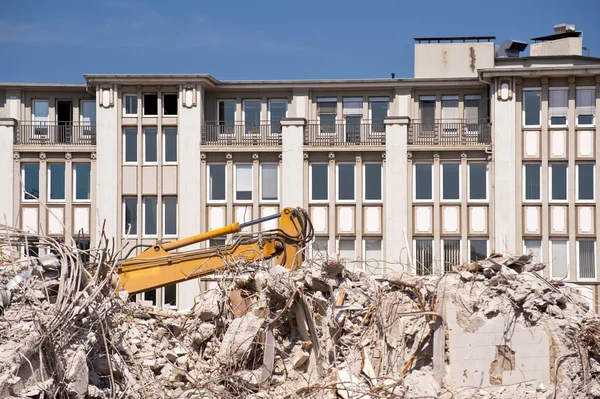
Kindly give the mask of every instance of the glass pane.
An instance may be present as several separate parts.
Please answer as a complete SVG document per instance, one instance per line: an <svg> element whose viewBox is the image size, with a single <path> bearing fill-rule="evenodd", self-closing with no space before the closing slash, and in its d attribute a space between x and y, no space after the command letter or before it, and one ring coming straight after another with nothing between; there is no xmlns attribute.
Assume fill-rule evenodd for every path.
<svg viewBox="0 0 600 399"><path fill-rule="evenodd" d="M355 251L355 240L347 239L340 239L339 244L339 248L340 258L348 261L352 261L352 262L356 260Z"/></svg>
<svg viewBox="0 0 600 399"><path fill-rule="evenodd" d="M137 96L134 96L128 95L126 96L125 97L125 114L133 115L137 115Z"/></svg>
<svg viewBox="0 0 600 399"><path fill-rule="evenodd" d="M579 278L588 278L592 279L595 278L595 260L594 241L583 240L578 242L579 248Z"/></svg>
<svg viewBox="0 0 600 399"><path fill-rule="evenodd" d="M464 102L465 111L464 111L467 122L472 123L479 123L479 111L481 100L479 99L469 99Z"/></svg>
<svg viewBox="0 0 600 399"><path fill-rule="evenodd" d="M382 200L382 169L381 164L365 164L365 200Z"/></svg>
<svg viewBox="0 0 600 399"><path fill-rule="evenodd" d="M557 278L563 278L567 277L568 273L568 240L551 240L551 273L552 277Z"/></svg>
<svg viewBox="0 0 600 399"><path fill-rule="evenodd" d="M178 95L176 94L165 94L163 97L163 111L164 115L168 116L173 115L177 115L178 113Z"/></svg>
<svg viewBox="0 0 600 399"><path fill-rule="evenodd" d="M594 116L590 114L591 115L578 115L577 118L577 124L582 125L593 125L594 123Z"/></svg>
<svg viewBox="0 0 600 399"><path fill-rule="evenodd" d="M382 248L382 240L379 238L368 238L364 240L365 246L365 271L370 274L381 275L384 271L384 264L382 261L382 256L381 252Z"/></svg>
<svg viewBox="0 0 600 399"><path fill-rule="evenodd" d="M25 193L24 198L26 200L39 198L39 164L23 164L22 168L24 176L24 189Z"/></svg>
<svg viewBox="0 0 600 399"><path fill-rule="evenodd" d="M177 197L163 197L164 207L164 235L177 235Z"/></svg>
<svg viewBox="0 0 600 399"><path fill-rule="evenodd" d="M311 169L311 200L328 200L328 164L312 164Z"/></svg>
<svg viewBox="0 0 600 399"><path fill-rule="evenodd" d="M75 183L75 200L88 200L91 198L90 193L91 183L90 179L91 169L91 165L88 163L74 163Z"/></svg>
<svg viewBox="0 0 600 399"><path fill-rule="evenodd" d="M252 200L252 164L236 164L236 200Z"/></svg>
<svg viewBox="0 0 600 399"><path fill-rule="evenodd" d="M435 120L435 101L432 101L428 100L426 101L422 101L420 102L421 114L421 123L426 124L433 124Z"/></svg>
<svg viewBox="0 0 600 399"><path fill-rule="evenodd" d="M287 109L287 101L270 101L269 105L270 109L270 115L271 133L281 133L282 129L281 130L280 120L286 117Z"/></svg>
<svg viewBox="0 0 600 399"><path fill-rule="evenodd" d="M278 164L261 164L262 172L262 185L261 190L262 200L278 200Z"/></svg>
<svg viewBox="0 0 600 399"><path fill-rule="evenodd" d="M245 125L253 125L255 126L260 124L261 118L260 114L261 112L261 101L245 101L244 105Z"/></svg>
<svg viewBox="0 0 600 399"><path fill-rule="evenodd" d="M225 165L209 165L209 200L225 200Z"/></svg>
<svg viewBox="0 0 600 399"><path fill-rule="evenodd" d="M388 110L388 102L380 101L374 101L370 103L371 110L371 114L372 132L385 132L384 120L387 116Z"/></svg>
<svg viewBox="0 0 600 399"><path fill-rule="evenodd" d="M235 113L236 105L235 101L219 101L219 125L233 125L235 121Z"/></svg>
<svg viewBox="0 0 600 399"><path fill-rule="evenodd" d="M593 178L594 170L594 164L578 164L578 200L594 200L594 182Z"/></svg>
<svg viewBox="0 0 600 399"><path fill-rule="evenodd" d="M157 128L145 128L144 131L145 153L145 157L144 162L157 162Z"/></svg>
<svg viewBox="0 0 600 399"><path fill-rule="evenodd" d="M81 109L82 116L82 120L85 122L92 123L90 124L95 124L96 120L96 105L95 101L83 101L81 102L82 110Z"/></svg>
<svg viewBox="0 0 600 399"><path fill-rule="evenodd" d="M541 249L541 240L524 240L525 248L526 253L530 253L534 256L532 256L532 261L535 262L541 262L541 254L542 256Z"/></svg>
<svg viewBox="0 0 600 399"><path fill-rule="evenodd" d="M531 125L536 126L540 125L541 96L539 91L525 91L524 94L525 123L525 125Z"/></svg>
<svg viewBox="0 0 600 399"><path fill-rule="evenodd" d="M156 294L156 290L149 290L151 291L144 292L143 295L145 301L150 301L152 302L152 306L156 306L156 302L157 298Z"/></svg>
<svg viewBox="0 0 600 399"><path fill-rule="evenodd" d="M469 163L469 194L470 192L469 200L487 200L487 163Z"/></svg>
<svg viewBox="0 0 600 399"><path fill-rule="evenodd" d="M137 198L132 197L128 197L123 200L125 205L124 226L124 232L125 234L129 233L131 235L137 235Z"/></svg>
<svg viewBox="0 0 600 399"><path fill-rule="evenodd" d="M65 164L61 163L52 163L48 165L50 182L50 193L49 200L65 200Z"/></svg>
<svg viewBox="0 0 600 399"><path fill-rule="evenodd" d="M487 258L487 240L476 240L474 239L470 241L470 260L473 261L482 260Z"/></svg>
<svg viewBox="0 0 600 399"><path fill-rule="evenodd" d="M460 240L447 240L447 239L443 241L444 245L443 252L444 250L444 272L452 271L454 266L458 266L461 264L460 251Z"/></svg>
<svg viewBox="0 0 600 399"><path fill-rule="evenodd" d="M124 135L125 137L125 162L137 162L137 129L133 128L134 129L125 129Z"/></svg>
<svg viewBox="0 0 600 399"><path fill-rule="evenodd" d="M567 164L552 164L551 167L552 183L551 198L553 200L567 200Z"/></svg>
<svg viewBox="0 0 600 399"><path fill-rule="evenodd" d="M165 162L177 162L177 128L168 128L164 130Z"/></svg>
<svg viewBox="0 0 600 399"><path fill-rule="evenodd" d="M432 164L423 164L419 163L415 165L415 200L432 200Z"/></svg>
<svg viewBox="0 0 600 399"><path fill-rule="evenodd" d="M443 175L443 189L442 198L445 200L460 200L460 190L459 179L460 163L444 163L442 171Z"/></svg>
<svg viewBox="0 0 600 399"><path fill-rule="evenodd" d="M46 121L48 120L49 112L49 105L48 101L44 101L36 100L37 101L33 101L33 108L32 113L33 111L34 120Z"/></svg>
<svg viewBox="0 0 600 399"><path fill-rule="evenodd" d="M325 257L328 251L328 247L329 239L326 237L315 237L311 245L312 247L312 252L313 256L318 254Z"/></svg>
<svg viewBox="0 0 600 399"><path fill-rule="evenodd" d="M336 129L336 115L334 114L319 114L320 133L335 133Z"/></svg>
<svg viewBox="0 0 600 399"><path fill-rule="evenodd" d="M157 197L146 197L143 199L144 203L144 235L157 235Z"/></svg>
<svg viewBox="0 0 600 399"><path fill-rule="evenodd" d="M167 286L164 289L164 304L168 306L176 306L177 304L177 286L178 285L175 284Z"/></svg>
<svg viewBox="0 0 600 399"><path fill-rule="evenodd" d="M417 239L415 242L415 261L416 271L418 275L427 275L432 273L433 265L433 255L432 246L433 242L429 239Z"/></svg>
<svg viewBox="0 0 600 399"><path fill-rule="evenodd" d="M338 192L339 200L355 200L355 188L354 165L352 164L338 164Z"/></svg>
<svg viewBox="0 0 600 399"><path fill-rule="evenodd" d="M144 115L154 116L158 114L158 98L157 94L144 94L143 99Z"/></svg>
<svg viewBox="0 0 600 399"><path fill-rule="evenodd" d="M540 186L540 164L525 164L525 200L539 200L541 195Z"/></svg>

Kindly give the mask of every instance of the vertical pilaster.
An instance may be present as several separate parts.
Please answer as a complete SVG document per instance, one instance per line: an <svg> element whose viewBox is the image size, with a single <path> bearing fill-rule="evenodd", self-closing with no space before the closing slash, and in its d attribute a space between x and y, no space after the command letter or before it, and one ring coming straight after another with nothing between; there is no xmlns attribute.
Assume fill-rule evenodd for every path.
<svg viewBox="0 0 600 399"><path fill-rule="evenodd" d="M287 118L281 120L282 128L282 172L281 207L296 207L302 205L304 201L304 176L303 172L304 166L304 154L303 150L304 140L304 128L307 121L303 118Z"/></svg>
<svg viewBox="0 0 600 399"><path fill-rule="evenodd" d="M569 76L568 81L568 116L567 145L568 167L568 177L567 179L569 188L568 197L569 206L568 207L568 229L569 239L568 243L569 257L569 274L572 281L577 281L579 277L577 273L577 248L576 239L577 231L576 227L577 223L576 200L576 187L577 183L576 178L576 164L575 160L576 156L575 123L574 124L575 106L575 76Z"/></svg>
<svg viewBox="0 0 600 399"><path fill-rule="evenodd" d="M433 191L433 213L432 217L433 229L433 255L432 259L433 263L431 273L434 274L440 273L441 275L443 271L443 265L441 268L441 232L440 234L441 226L441 217L440 203L441 197L440 188L441 174L440 157L439 153L433 153L433 180L434 184Z"/></svg>
<svg viewBox="0 0 600 399"><path fill-rule="evenodd" d="M14 133L16 128L17 120L10 118L0 118L0 170L3 170L0 174L0 187L4 187L0 192L0 223L12 224L14 215L13 198L13 167L15 164L13 161L13 141Z"/></svg>

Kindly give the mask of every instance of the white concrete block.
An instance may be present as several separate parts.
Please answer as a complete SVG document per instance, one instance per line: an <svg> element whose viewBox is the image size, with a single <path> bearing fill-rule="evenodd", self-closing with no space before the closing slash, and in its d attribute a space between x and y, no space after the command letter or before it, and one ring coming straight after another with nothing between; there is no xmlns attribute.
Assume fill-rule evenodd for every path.
<svg viewBox="0 0 600 399"><path fill-rule="evenodd" d="M556 158L562 158L566 157L567 153L567 147L566 142L567 142L566 138L567 136L565 131L550 131L550 137L551 157Z"/></svg>
<svg viewBox="0 0 600 399"><path fill-rule="evenodd" d="M90 230L89 228L90 222L90 211L88 207L74 207L73 210L73 234L75 235L83 232L83 234L89 234Z"/></svg>
<svg viewBox="0 0 600 399"><path fill-rule="evenodd" d="M414 223L415 227L415 233L428 233L432 231L432 207L415 207L415 219Z"/></svg>
<svg viewBox="0 0 600 399"><path fill-rule="evenodd" d="M225 207L217 206L213 207L208 207L208 226L209 230L217 229L226 225L225 220Z"/></svg>
<svg viewBox="0 0 600 399"><path fill-rule="evenodd" d="M578 131L578 141L577 139L578 147L578 157L592 157L594 152L594 131Z"/></svg>
<svg viewBox="0 0 600 399"><path fill-rule="evenodd" d="M578 234L594 234L594 208L586 206L581 206L577 207L578 211Z"/></svg>
<svg viewBox="0 0 600 399"><path fill-rule="evenodd" d="M552 233L559 234L566 233L566 229L567 223L566 219L567 215L567 208L564 206L551 206L551 225Z"/></svg>
<svg viewBox="0 0 600 399"><path fill-rule="evenodd" d="M33 233L37 233L39 226L39 219L38 217L39 211L38 207L22 207L21 211L22 229Z"/></svg>
<svg viewBox="0 0 600 399"><path fill-rule="evenodd" d="M311 219L315 233L328 233L328 207L311 207Z"/></svg>
<svg viewBox="0 0 600 399"><path fill-rule="evenodd" d="M381 207L365 207L364 210L364 221L363 221L365 233L381 233Z"/></svg>
<svg viewBox="0 0 600 399"><path fill-rule="evenodd" d="M354 230L354 207L337 207L338 215L338 233L352 233Z"/></svg>
<svg viewBox="0 0 600 399"><path fill-rule="evenodd" d="M443 232L448 234L451 233L458 233L459 231L460 221L459 223L460 208L456 206L444 206L442 210Z"/></svg>
<svg viewBox="0 0 600 399"><path fill-rule="evenodd" d="M279 208L276 206L263 206L265 207L261 207L261 217L263 217L275 214L279 212ZM278 226L278 221L279 220L276 219L263 223L262 224L261 230L267 230L276 229Z"/></svg>
<svg viewBox="0 0 600 399"><path fill-rule="evenodd" d="M539 141L540 131L525 131L524 136L524 155L528 158L532 158L539 157L540 153L539 148L540 139Z"/></svg>
<svg viewBox="0 0 600 399"><path fill-rule="evenodd" d="M52 207L48 209L48 233L52 235L53 234L63 234L64 230L63 226L64 222L64 207Z"/></svg>
<svg viewBox="0 0 600 399"><path fill-rule="evenodd" d="M485 233L487 228L487 209L484 207L469 207L470 215L470 227L471 233Z"/></svg>

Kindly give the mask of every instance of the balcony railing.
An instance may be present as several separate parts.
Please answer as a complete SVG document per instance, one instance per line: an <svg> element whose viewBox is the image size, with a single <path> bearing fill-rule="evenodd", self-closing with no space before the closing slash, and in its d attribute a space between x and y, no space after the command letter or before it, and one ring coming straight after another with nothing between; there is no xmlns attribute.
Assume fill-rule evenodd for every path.
<svg viewBox="0 0 600 399"><path fill-rule="evenodd" d="M341 146L364 145L385 145L385 125L368 123L354 124L337 123L335 124L321 124L312 122L306 126L304 144L315 146Z"/></svg>
<svg viewBox="0 0 600 399"><path fill-rule="evenodd" d="M466 146L487 145L491 144L491 123L486 120L481 120L476 122L464 120L448 121L437 120L433 122L424 123L419 120L412 120L409 126L408 133L408 145L433 145L456 146Z"/></svg>
<svg viewBox="0 0 600 399"><path fill-rule="evenodd" d="M253 145L272 146L276 146L281 145L281 135L282 129L281 125L271 124L267 122L258 124L224 124L217 122L206 122L202 128L201 145L230 145L249 146Z"/></svg>
<svg viewBox="0 0 600 399"><path fill-rule="evenodd" d="M74 122L68 123L29 121L19 122L14 134L14 145L96 145L96 128L95 124Z"/></svg>

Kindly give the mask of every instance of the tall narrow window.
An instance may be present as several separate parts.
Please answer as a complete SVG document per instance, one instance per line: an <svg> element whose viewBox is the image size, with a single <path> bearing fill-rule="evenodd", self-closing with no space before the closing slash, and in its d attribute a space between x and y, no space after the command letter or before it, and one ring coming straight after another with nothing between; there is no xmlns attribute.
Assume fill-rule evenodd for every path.
<svg viewBox="0 0 600 399"><path fill-rule="evenodd" d="M435 121L435 116L436 96L421 96L419 104L420 106L420 111L421 123L427 125L433 125Z"/></svg>
<svg viewBox="0 0 600 399"><path fill-rule="evenodd" d="M220 100L218 103L218 118L219 126L225 126L221 128L221 133L232 134L233 132L233 125L235 124L236 102L233 100Z"/></svg>
<svg viewBox="0 0 600 399"><path fill-rule="evenodd" d="M157 290L150 290L143 293L143 300L151 302L153 307L157 305L157 293L156 295Z"/></svg>
<svg viewBox="0 0 600 399"><path fill-rule="evenodd" d="M39 173L40 175L39 163L23 163L22 165L23 191L23 200L37 200L40 194L39 191Z"/></svg>
<svg viewBox="0 0 600 399"><path fill-rule="evenodd" d="M594 87L578 87L576 90L576 109L577 125L590 125L590 126L595 124L595 111L596 95Z"/></svg>
<svg viewBox="0 0 600 399"><path fill-rule="evenodd" d="M564 239L553 239L551 242L550 264L551 274L551 278L566 278L569 273L568 266L569 268L568 251L568 240Z"/></svg>
<svg viewBox="0 0 600 399"><path fill-rule="evenodd" d="M165 128L163 135L163 143L164 151L163 158L165 163L177 163L177 128Z"/></svg>
<svg viewBox="0 0 600 399"><path fill-rule="evenodd" d="M444 272L448 272L452 271L455 266L461 265L460 248L461 239L443 239Z"/></svg>
<svg viewBox="0 0 600 399"><path fill-rule="evenodd" d="M595 279L596 277L595 247L595 240L577 240L578 254L578 258L579 278L584 279Z"/></svg>
<svg viewBox="0 0 600 399"><path fill-rule="evenodd" d="M527 163L523 165L524 171L524 184L523 188L525 201L539 201L541 198L540 182L541 176L540 178L541 165L538 163Z"/></svg>
<svg viewBox="0 0 600 399"><path fill-rule="evenodd" d="M137 128L126 128L124 131L124 138L123 142L124 152L124 163L137 163Z"/></svg>
<svg viewBox="0 0 600 399"><path fill-rule="evenodd" d="M91 128L96 125L96 101L91 101L86 100L81 102L81 113L80 118L83 129L83 134L91 134L92 132Z"/></svg>
<svg viewBox="0 0 600 399"><path fill-rule="evenodd" d="M355 238L343 238L339 240L339 250L340 258L344 260L347 263L356 261L355 246Z"/></svg>
<svg viewBox="0 0 600 399"><path fill-rule="evenodd" d="M157 128L144 128L144 163L157 163Z"/></svg>
<svg viewBox="0 0 600 399"><path fill-rule="evenodd" d="M244 112L245 132L248 134L258 134L260 133L259 129L261 120L261 101L257 100L247 100L243 102Z"/></svg>
<svg viewBox="0 0 600 399"><path fill-rule="evenodd" d="M371 133L385 133L385 119L388 115L389 102L389 98L385 97L373 97L369 99L370 114L371 124Z"/></svg>
<svg viewBox="0 0 600 399"><path fill-rule="evenodd" d="M364 201L382 201L382 167L381 163L365 163L364 166L364 186L365 190L364 195Z"/></svg>
<svg viewBox="0 0 600 399"><path fill-rule="evenodd" d="M65 201L65 163L48 163L48 180L49 194L48 199L51 201Z"/></svg>
<svg viewBox="0 0 600 399"><path fill-rule="evenodd" d="M532 261L537 263L542 262L542 253L541 249L542 241L539 239L525 239L524 242L524 249L526 254L532 254Z"/></svg>
<svg viewBox="0 0 600 399"><path fill-rule="evenodd" d="M32 103L32 112L33 120L36 125L43 125L47 123L49 119L49 104L48 100L34 100Z"/></svg>
<svg viewBox="0 0 600 399"><path fill-rule="evenodd" d="M211 164L208 166L209 172L209 201L226 201L226 187L225 164Z"/></svg>
<svg viewBox="0 0 600 399"><path fill-rule="evenodd" d="M442 200L460 200L460 163L442 163Z"/></svg>
<svg viewBox="0 0 600 399"><path fill-rule="evenodd" d="M577 200L582 201L590 201L594 200L594 191L595 187L594 174L594 164L588 163L578 163L577 166Z"/></svg>
<svg viewBox="0 0 600 399"><path fill-rule="evenodd" d="M554 163L550 165L550 171L551 177L550 181L551 185L551 200L556 201L567 201L567 163Z"/></svg>
<svg viewBox="0 0 600 399"><path fill-rule="evenodd" d="M488 189L487 184L487 163L483 162L470 162L468 165L469 170L468 171L469 184L468 188L469 192L469 201L486 201Z"/></svg>
<svg viewBox="0 0 600 399"><path fill-rule="evenodd" d="M479 117L480 119L481 96L477 95L464 95L464 118L466 122L466 133L475 137L468 137L472 141L479 134L481 130Z"/></svg>
<svg viewBox="0 0 600 399"><path fill-rule="evenodd" d="M123 100L124 114L126 116L137 116L138 112L138 100L137 95L125 95Z"/></svg>
<svg viewBox="0 0 600 399"><path fill-rule="evenodd" d="M355 164L338 164L338 180L337 184L338 200L341 201L355 201Z"/></svg>
<svg viewBox="0 0 600 399"><path fill-rule="evenodd" d="M168 286L164 287L163 292L163 301L165 306L174 307L178 306L177 305L177 284L173 284Z"/></svg>
<svg viewBox="0 0 600 399"><path fill-rule="evenodd" d="M157 197L144 197L143 200L144 227L144 236L155 236L157 233Z"/></svg>
<svg viewBox="0 0 600 399"><path fill-rule="evenodd" d="M540 126L541 122L541 92L538 90L528 90L523 92L523 116L524 126Z"/></svg>
<svg viewBox="0 0 600 399"><path fill-rule="evenodd" d="M336 131L337 100L336 98L317 98L317 110L319 117L320 133L335 133Z"/></svg>
<svg viewBox="0 0 600 399"><path fill-rule="evenodd" d="M382 238L364 238L364 250L365 270L368 274L377 275L382 275L385 270L384 264L382 260Z"/></svg>
<svg viewBox="0 0 600 399"><path fill-rule="evenodd" d="M482 260L487 258L487 239L470 239L470 260L473 261Z"/></svg>
<svg viewBox="0 0 600 399"><path fill-rule="evenodd" d="M128 234L132 236L137 236L137 197L123 197L123 231L125 235Z"/></svg>
<svg viewBox="0 0 600 399"><path fill-rule="evenodd" d="M76 201L89 201L91 198L90 192L91 186L91 163L73 163L74 199Z"/></svg>
<svg viewBox="0 0 600 399"><path fill-rule="evenodd" d="M345 120L345 141L348 142L358 143L361 139L361 127L363 112L363 101L362 97L358 97L354 98L343 98L343 112Z"/></svg>
<svg viewBox="0 0 600 399"><path fill-rule="evenodd" d="M427 275L432 274L433 270L433 239L415 239L415 263L416 271L418 275Z"/></svg>
<svg viewBox="0 0 600 399"><path fill-rule="evenodd" d="M158 98L157 94L144 94L143 97L143 104L144 116L157 116L158 114Z"/></svg>
<svg viewBox="0 0 600 399"><path fill-rule="evenodd" d="M266 201L274 201L278 200L278 184L279 180L278 173L278 164L261 164L261 200Z"/></svg>
<svg viewBox="0 0 600 399"><path fill-rule="evenodd" d="M568 88L551 88L549 91L549 109L550 125L554 126L558 125L563 126L567 124L568 95Z"/></svg>
<svg viewBox="0 0 600 399"><path fill-rule="evenodd" d="M282 119L286 118L287 112L287 100L269 100L269 120L271 127L271 134L279 134L282 132L281 121Z"/></svg>
<svg viewBox="0 0 600 399"><path fill-rule="evenodd" d="M178 95L176 94L164 94L163 97L163 115L166 116L176 116L178 113Z"/></svg>
<svg viewBox="0 0 600 399"><path fill-rule="evenodd" d="M415 169L414 175L415 181L414 185L415 189L415 200L433 200L432 175L432 163L417 163L413 165Z"/></svg>
<svg viewBox="0 0 600 399"><path fill-rule="evenodd" d="M328 201L328 164L318 164L316 163L311 165L311 201Z"/></svg>
<svg viewBox="0 0 600 399"><path fill-rule="evenodd" d="M235 192L235 200L240 201L245 201L252 200L252 190L253 186L252 171L252 164L236 164L235 166L236 178L235 183L236 187Z"/></svg>
<svg viewBox="0 0 600 399"><path fill-rule="evenodd" d="M328 246L329 242L329 238L327 237L315 237L312 242L311 247L311 252L312 256L318 256L325 257L329 251Z"/></svg>
<svg viewBox="0 0 600 399"><path fill-rule="evenodd" d="M447 141L452 142L452 138L458 137L459 125L458 103L459 101L458 96L442 96L442 139L448 139Z"/></svg>
<svg viewBox="0 0 600 399"><path fill-rule="evenodd" d="M177 236L177 197L163 197L163 232L165 236Z"/></svg>

